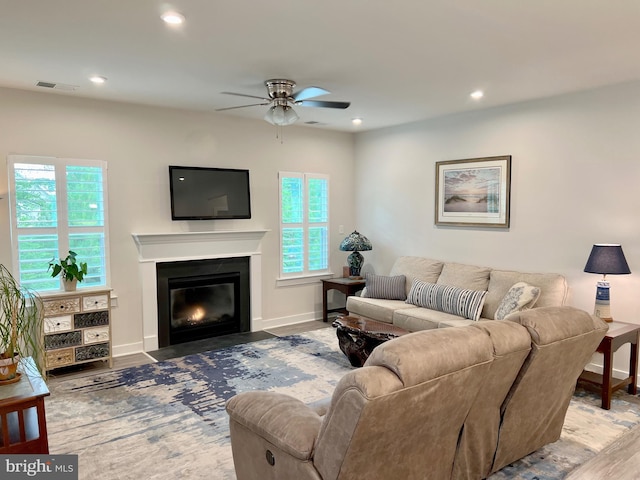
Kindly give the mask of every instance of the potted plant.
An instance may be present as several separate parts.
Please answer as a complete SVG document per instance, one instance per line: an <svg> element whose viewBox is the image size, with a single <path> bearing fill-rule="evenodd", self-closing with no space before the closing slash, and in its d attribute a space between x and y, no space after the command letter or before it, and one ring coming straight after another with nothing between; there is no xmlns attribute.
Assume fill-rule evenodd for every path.
<svg viewBox="0 0 640 480"><path fill-rule="evenodd" d="M54 277L62 273L64 289L67 291L75 291L77 282L82 282L84 277L87 273L87 262L78 262L76 253L70 250L66 258L61 258L56 262L54 258L50 261L48 271L51 270L51 276Z"/></svg>
<svg viewBox="0 0 640 480"><path fill-rule="evenodd" d="M5 266L0 264L0 384L18 382L20 375L17 371L18 362L21 356L26 357L31 356L36 366L42 371L42 353L44 349L42 341L42 326L44 315L43 304L38 294L20 285Z"/></svg>

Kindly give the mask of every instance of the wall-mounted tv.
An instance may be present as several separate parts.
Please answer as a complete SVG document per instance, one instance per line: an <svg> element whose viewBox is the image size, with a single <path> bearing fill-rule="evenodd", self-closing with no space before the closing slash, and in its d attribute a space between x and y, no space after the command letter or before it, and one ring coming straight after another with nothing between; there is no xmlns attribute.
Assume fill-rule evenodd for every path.
<svg viewBox="0 0 640 480"><path fill-rule="evenodd" d="M251 218L249 170L218 168L169 166L171 207L172 220L201 220L224 219L246 219Z"/></svg>

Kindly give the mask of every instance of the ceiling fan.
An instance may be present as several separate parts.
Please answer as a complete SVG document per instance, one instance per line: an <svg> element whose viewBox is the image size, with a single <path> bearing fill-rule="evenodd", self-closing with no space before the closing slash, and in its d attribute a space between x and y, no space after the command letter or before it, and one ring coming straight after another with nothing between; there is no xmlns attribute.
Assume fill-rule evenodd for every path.
<svg viewBox="0 0 640 480"><path fill-rule="evenodd" d="M265 118L268 122L278 126L284 126L294 124L299 118L292 106L316 107L345 109L350 106L350 102L310 100L313 98L323 95L329 94L330 92L320 87L312 86L304 88L293 94L296 83L290 80L280 79L272 79L264 82L268 92L268 98L232 92L220 92L224 94L252 98L261 100L263 102L219 109L215 111L220 111L257 106L262 106L271 105L266 114Z"/></svg>

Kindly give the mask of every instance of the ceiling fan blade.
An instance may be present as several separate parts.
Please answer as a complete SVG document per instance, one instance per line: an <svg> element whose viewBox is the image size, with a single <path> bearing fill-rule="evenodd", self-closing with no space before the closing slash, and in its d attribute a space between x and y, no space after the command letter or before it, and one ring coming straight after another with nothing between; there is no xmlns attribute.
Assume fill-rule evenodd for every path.
<svg viewBox="0 0 640 480"><path fill-rule="evenodd" d="M254 98L270 102L272 100L271 99L263 97L251 95L244 94L231 92L219 92L222 94L238 96L252 98Z"/></svg>
<svg viewBox="0 0 640 480"><path fill-rule="evenodd" d="M293 99L296 101L302 101L311 98L323 95L329 94L330 92L326 90L319 87L314 86L310 86L303 89L293 95Z"/></svg>
<svg viewBox="0 0 640 480"><path fill-rule="evenodd" d="M268 102L266 103L260 103L245 105L240 106L228 107L214 110L217 111L222 111L236 109L255 106L261 106L268 105L272 102Z"/></svg>
<svg viewBox="0 0 640 480"><path fill-rule="evenodd" d="M350 102L325 101L303 100L305 101L296 101L294 104L307 107L317 107L330 108L345 109L350 106Z"/></svg>

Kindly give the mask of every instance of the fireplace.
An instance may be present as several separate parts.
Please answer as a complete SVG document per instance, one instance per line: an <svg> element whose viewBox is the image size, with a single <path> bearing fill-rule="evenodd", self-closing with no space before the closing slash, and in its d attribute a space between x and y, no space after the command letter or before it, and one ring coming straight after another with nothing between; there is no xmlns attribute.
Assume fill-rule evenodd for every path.
<svg viewBox="0 0 640 480"><path fill-rule="evenodd" d="M157 265L163 263L181 262L197 260L249 257L250 269L250 331L259 331L265 328L262 317L262 240L268 230L252 229L254 230L230 230L187 232L131 233L138 252L141 283L142 305L142 342L114 347L114 354L123 355L142 351L149 352L159 349L158 312L158 290Z"/></svg>
<svg viewBox="0 0 640 480"><path fill-rule="evenodd" d="M250 294L250 260L248 256L156 263L158 322L158 346L161 347L233 333L250 331L250 311L251 307Z"/></svg>

